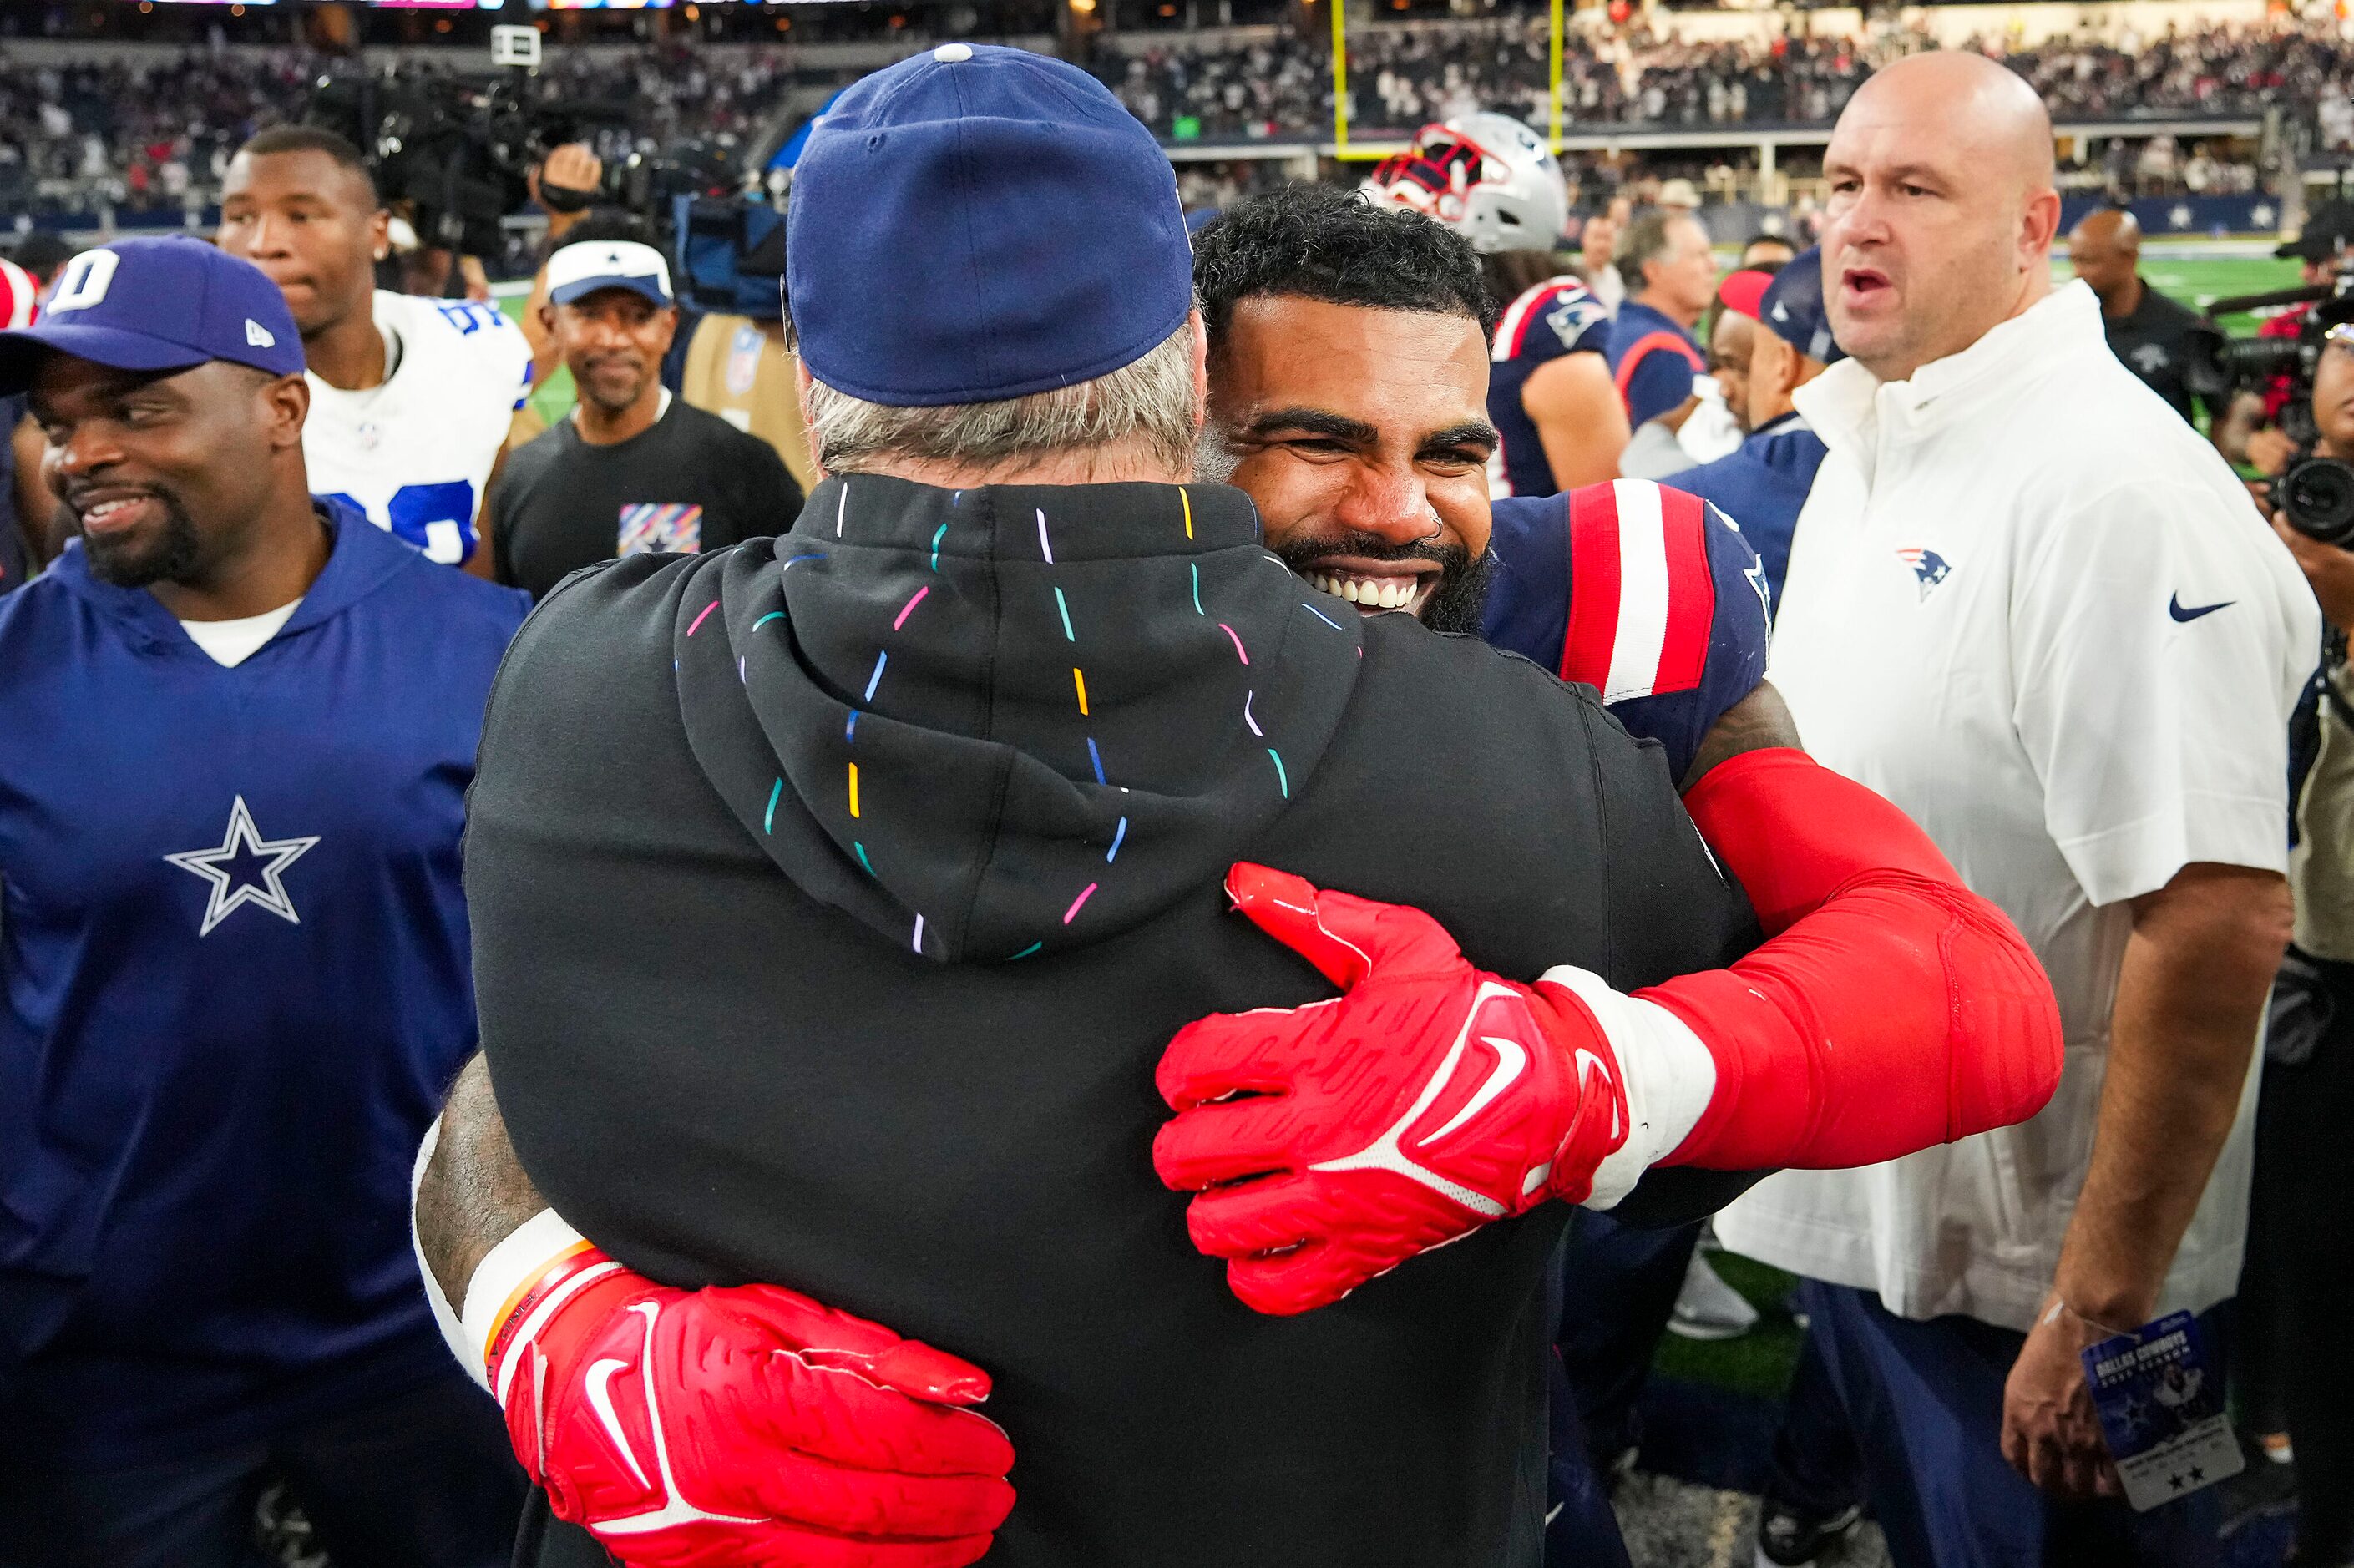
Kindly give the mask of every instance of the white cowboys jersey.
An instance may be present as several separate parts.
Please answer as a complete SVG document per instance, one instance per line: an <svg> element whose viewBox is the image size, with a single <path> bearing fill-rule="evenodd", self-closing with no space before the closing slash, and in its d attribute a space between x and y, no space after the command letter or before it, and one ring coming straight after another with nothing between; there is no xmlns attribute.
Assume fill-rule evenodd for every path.
<svg viewBox="0 0 2354 1568"><path fill-rule="evenodd" d="M479 546L475 523L493 464L529 388L531 350L520 331L490 303L416 297L378 291L374 297L374 319L397 346L398 362L385 384L362 391L342 391L309 375L313 402L302 441L312 491L340 497L438 562L457 565Z"/></svg>

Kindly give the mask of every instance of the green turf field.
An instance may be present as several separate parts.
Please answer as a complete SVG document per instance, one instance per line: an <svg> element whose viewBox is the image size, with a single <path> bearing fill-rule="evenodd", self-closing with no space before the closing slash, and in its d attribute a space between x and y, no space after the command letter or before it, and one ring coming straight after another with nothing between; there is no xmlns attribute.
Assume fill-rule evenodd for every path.
<svg viewBox="0 0 2354 1568"><path fill-rule="evenodd" d="M2299 281L2297 262L2264 257L2204 257L2175 259L2154 246L2146 251L2141 270L2145 281L2163 293L2192 308L2203 310L2212 300L2296 287ZM2242 316L2225 321L2226 329L2240 334L2253 330L2253 322ZM2063 277L2069 275L2063 265L2057 272Z"/></svg>
<svg viewBox="0 0 2354 1568"><path fill-rule="evenodd" d="M530 404L548 424L553 425L569 410L574 401L573 385L567 369L559 363L548 377L533 389ZM508 292L509 285L497 285L493 300L508 316L520 323L526 301L522 283L511 286L517 291Z"/></svg>

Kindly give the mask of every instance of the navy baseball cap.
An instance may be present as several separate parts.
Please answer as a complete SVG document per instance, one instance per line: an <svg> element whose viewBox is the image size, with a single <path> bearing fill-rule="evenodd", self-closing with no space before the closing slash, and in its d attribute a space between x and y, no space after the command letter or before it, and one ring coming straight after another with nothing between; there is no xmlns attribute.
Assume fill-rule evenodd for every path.
<svg viewBox="0 0 2354 1568"><path fill-rule="evenodd" d="M1134 362L1180 329L1192 307L1191 257L1172 168L1150 134L1103 85L1070 64L1012 48L949 43L865 78L843 93L813 129L796 167L788 212L786 296L801 356L816 380L868 402L911 407L1003 400L1091 379Z"/></svg>
<svg viewBox="0 0 2354 1568"><path fill-rule="evenodd" d="M60 270L37 324L0 334L0 397L27 388L44 349L120 369L154 372L184 369L217 359L250 366L276 376L301 373L306 364L299 334L281 291L258 268L196 238L129 238L77 254Z"/></svg>
<svg viewBox="0 0 2354 1568"><path fill-rule="evenodd" d="M1806 250L1775 273L1759 299L1758 321L1776 335L1803 354L1827 365L1847 357L1834 341L1825 308L1819 247Z"/></svg>

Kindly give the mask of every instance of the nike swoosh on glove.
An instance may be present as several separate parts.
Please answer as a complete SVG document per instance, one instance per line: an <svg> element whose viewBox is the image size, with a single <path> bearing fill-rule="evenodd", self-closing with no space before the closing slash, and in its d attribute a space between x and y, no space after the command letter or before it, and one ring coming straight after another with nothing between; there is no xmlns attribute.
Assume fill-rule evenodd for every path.
<svg viewBox="0 0 2354 1568"><path fill-rule="evenodd" d="M986 1397L990 1379L972 1365L787 1289L761 1284L687 1291L659 1286L578 1239L510 1295L488 1328L483 1361L516 1454L559 1518L582 1525L623 1563L646 1568L705 1568L739 1563L775 1568L960 1568L982 1557L1013 1503L1011 1445L997 1425L963 1408Z"/></svg>
<svg viewBox="0 0 2354 1568"><path fill-rule="evenodd" d="M1154 1169L1167 1186L1197 1193L1188 1207L1188 1234L1204 1253L1227 1259L1229 1285L1246 1305L1267 1314L1297 1314L1332 1301L1411 1256L1553 1198L1584 1202L1604 1160L1627 1143L1632 1125L1617 1040L1582 995L1563 983L1520 984L1472 968L1440 925L1419 910L1317 889L1298 876L1246 863L1232 867L1225 888L1239 910L1300 953L1349 994L1305 1008L1209 1016L1178 1033L1158 1067L1156 1086L1178 1116L1155 1137ZM1600 1005L1618 1012L1628 1001L1609 992Z"/></svg>

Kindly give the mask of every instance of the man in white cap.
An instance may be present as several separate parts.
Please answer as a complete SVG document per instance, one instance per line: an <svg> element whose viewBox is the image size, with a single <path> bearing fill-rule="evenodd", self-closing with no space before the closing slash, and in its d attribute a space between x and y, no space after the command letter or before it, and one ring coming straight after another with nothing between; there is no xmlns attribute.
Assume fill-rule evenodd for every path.
<svg viewBox="0 0 2354 1568"><path fill-rule="evenodd" d="M578 400L568 418L514 452L489 503L488 518L497 579L543 597L573 570L603 559L652 551L696 552L783 530L800 508L803 496L771 446L672 396L658 376L679 323L666 263L654 248L631 241L587 241L558 249L547 265L548 300L537 308L546 342L571 373Z"/></svg>

